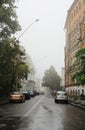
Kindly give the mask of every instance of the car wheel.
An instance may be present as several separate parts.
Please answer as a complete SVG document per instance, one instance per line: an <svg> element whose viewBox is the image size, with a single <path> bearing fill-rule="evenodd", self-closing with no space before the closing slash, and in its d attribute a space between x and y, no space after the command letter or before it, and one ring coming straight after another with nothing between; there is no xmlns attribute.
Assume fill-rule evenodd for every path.
<svg viewBox="0 0 85 130"><path fill-rule="evenodd" d="M25 102L25 98L24 99L23 97L22 102Z"/></svg>
<svg viewBox="0 0 85 130"><path fill-rule="evenodd" d="M57 103L57 100L55 98L55 103Z"/></svg>
<svg viewBox="0 0 85 130"><path fill-rule="evenodd" d="M66 101L66 104L68 104L68 101Z"/></svg>
<svg viewBox="0 0 85 130"><path fill-rule="evenodd" d="M23 99L19 102L22 103L24 102L24 99Z"/></svg>

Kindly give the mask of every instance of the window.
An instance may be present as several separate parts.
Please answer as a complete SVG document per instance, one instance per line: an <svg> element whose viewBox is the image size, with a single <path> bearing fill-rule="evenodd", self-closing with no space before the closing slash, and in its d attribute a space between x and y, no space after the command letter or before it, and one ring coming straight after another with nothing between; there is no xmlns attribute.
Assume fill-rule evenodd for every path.
<svg viewBox="0 0 85 130"><path fill-rule="evenodd" d="M80 90L78 90L78 95L80 95Z"/></svg>
<svg viewBox="0 0 85 130"><path fill-rule="evenodd" d="M74 11L74 17L75 15L75 9Z"/></svg>
<svg viewBox="0 0 85 130"><path fill-rule="evenodd" d="M84 95L84 91L83 88L81 94Z"/></svg>
<svg viewBox="0 0 85 130"><path fill-rule="evenodd" d="M72 20L73 18L73 12L72 14Z"/></svg>
<svg viewBox="0 0 85 130"><path fill-rule="evenodd" d="M79 11L81 8L81 3L79 3Z"/></svg>
<svg viewBox="0 0 85 130"><path fill-rule="evenodd" d="M76 13L78 13L78 5L76 8Z"/></svg>

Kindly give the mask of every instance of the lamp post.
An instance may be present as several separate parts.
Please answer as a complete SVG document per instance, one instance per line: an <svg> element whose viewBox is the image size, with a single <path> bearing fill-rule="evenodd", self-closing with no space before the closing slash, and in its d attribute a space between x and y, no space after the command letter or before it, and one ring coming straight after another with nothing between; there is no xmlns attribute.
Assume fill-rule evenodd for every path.
<svg viewBox="0 0 85 130"><path fill-rule="evenodd" d="M16 87L17 84L17 80L16 82L17 78L16 80L17 76L16 64L17 65L16 59L14 59L12 60L13 64L13 72L12 85L13 87L16 86L15 90L16 88L17 90L17 85ZM39 19L37 19L31 23L21 34L17 39L18 42L19 40L26 31L35 23L39 21Z"/></svg>
<svg viewBox="0 0 85 130"><path fill-rule="evenodd" d="M35 23L39 21L39 19L37 19L31 23L21 34L18 38L18 41L26 31Z"/></svg>

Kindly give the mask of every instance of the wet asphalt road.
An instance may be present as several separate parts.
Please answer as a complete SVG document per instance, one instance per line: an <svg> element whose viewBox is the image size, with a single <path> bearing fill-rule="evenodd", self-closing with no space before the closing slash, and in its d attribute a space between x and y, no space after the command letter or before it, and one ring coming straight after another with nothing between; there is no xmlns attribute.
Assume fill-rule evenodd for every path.
<svg viewBox="0 0 85 130"><path fill-rule="evenodd" d="M54 100L52 97L42 96L35 96L37 97L30 99L32 100L28 100L24 103L11 103L1 106L0 107L0 130L85 130L85 110L83 110L79 108L72 106L69 104L62 104L60 103L56 104L55 105Z"/></svg>

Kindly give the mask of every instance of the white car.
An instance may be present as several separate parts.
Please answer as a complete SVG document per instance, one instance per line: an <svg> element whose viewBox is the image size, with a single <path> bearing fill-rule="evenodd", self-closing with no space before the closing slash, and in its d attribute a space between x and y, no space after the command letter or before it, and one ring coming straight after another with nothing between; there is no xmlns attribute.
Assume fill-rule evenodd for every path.
<svg viewBox="0 0 85 130"><path fill-rule="evenodd" d="M68 103L68 97L66 92L64 91L57 91L55 97L55 103L62 102Z"/></svg>

